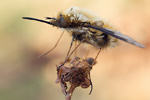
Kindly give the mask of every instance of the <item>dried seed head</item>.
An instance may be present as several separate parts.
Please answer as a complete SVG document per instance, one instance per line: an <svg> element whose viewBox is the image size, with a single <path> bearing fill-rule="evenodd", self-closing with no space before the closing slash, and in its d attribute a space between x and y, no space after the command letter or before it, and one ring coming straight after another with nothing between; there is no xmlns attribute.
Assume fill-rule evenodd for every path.
<svg viewBox="0 0 150 100"><path fill-rule="evenodd" d="M91 85L92 85L91 83L90 72L92 68L92 64L94 60L95 59L89 58L85 60L83 59L78 58L80 57L75 57L72 61L68 62L63 66L59 67L59 66L56 67L61 69L58 70L57 68L57 80L56 82L61 84L62 90L66 97L66 100L70 100L73 92L76 87L81 86L83 88L87 88ZM67 90L69 85L70 83L70 87L69 90ZM66 64L70 66L65 66ZM67 84L68 82L69 84Z"/></svg>

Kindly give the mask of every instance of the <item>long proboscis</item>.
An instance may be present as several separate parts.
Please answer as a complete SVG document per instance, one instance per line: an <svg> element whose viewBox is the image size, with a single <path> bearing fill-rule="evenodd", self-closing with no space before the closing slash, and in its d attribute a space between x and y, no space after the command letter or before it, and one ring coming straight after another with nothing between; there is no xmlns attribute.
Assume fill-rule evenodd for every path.
<svg viewBox="0 0 150 100"><path fill-rule="evenodd" d="M145 46L136 41L130 37L123 34L118 31L114 31L110 29L106 28L101 27L103 28L96 27L90 26L92 25L88 25L85 27L89 27L100 31L105 33L106 34L110 35L118 39L131 44L141 48L145 48Z"/></svg>
<svg viewBox="0 0 150 100"><path fill-rule="evenodd" d="M52 25L54 25L52 23L47 21L35 18L27 17L21 17L24 19L32 20L41 22L46 23Z"/></svg>
<svg viewBox="0 0 150 100"><path fill-rule="evenodd" d="M94 27L90 25L87 25L82 27L87 27L95 29L105 33L106 34L110 35L118 39L131 44L141 48L145 48L145 46L136 41L130 37L123 34L118 31L114 31L110 29L101 27L102 28L98 27ZM35 18L27 17L21 17L24 19L33 20L45 23L52 25L54 25L52 23L47 21Z"/></svg>

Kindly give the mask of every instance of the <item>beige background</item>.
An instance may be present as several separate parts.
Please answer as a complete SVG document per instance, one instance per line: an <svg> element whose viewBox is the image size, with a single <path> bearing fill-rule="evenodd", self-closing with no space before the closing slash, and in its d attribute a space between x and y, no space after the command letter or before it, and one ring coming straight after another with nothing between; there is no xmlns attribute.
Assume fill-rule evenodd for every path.
<svg viewBox="0 0 150 100"><path fill-rule="evenodd" d="M70 44L71 38L66 31L65 34L58 45L58 47L49 54L41 59L37 60L36 57L54 46L62 31L58 29L45 24L32 21L23 20L21 17L25 16L38 18L43 19L48 16L55 17L59 11L63 12L72 6L77 6L89 9L98 15L103 17L113 24L123 33L135 39L141 43L146 46L146 49L142 49L123 42L122 41L118 47L108 49L101 52L97 60L98 62L91 71L91 75L94 87L92 94L88 95L90 88L86 89L76 88L73 95L72 100L150 100L150 38L150 5L150 0L1 0L0 3L0 100L66 100L61 90L60 85L55 83L56 77L56 64L64 60L68 49ZM81 46L78 50L78 55L84 58L86 50ZM95 57L96 53L96 50L91 50L89 57Z"/></svg>

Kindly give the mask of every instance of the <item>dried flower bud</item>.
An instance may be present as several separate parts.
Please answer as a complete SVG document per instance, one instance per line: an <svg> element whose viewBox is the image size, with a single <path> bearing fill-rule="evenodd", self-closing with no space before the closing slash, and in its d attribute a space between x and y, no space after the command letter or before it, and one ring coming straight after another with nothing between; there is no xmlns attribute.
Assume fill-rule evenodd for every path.
<svg viewBox="0 0 150 100"><path fill-rule="evenodd" d="M76 87L81 86L83 88L88 88L91 84L91 87L92 87L92 84L90 76L90 72L92 68L92 63L94 66L95 63L93 58L89 58L86 60L78 58L80 57L75 57L71 62L67 61L67 63L63 66L59 65L62 67L57 66L57 78L56 83L60 83L62 88L62 90L66 98L66 100L71 100L71 97L73 92ZM68 88L68 84L66 83L69 83L71 85L69 89ZM67 65L68 65L68 67L64 66ZM92 90L92 88L91 89L90 94ZM68 91L66 90L68 89ZM94 64L93 63L94 61Z"/></svg>

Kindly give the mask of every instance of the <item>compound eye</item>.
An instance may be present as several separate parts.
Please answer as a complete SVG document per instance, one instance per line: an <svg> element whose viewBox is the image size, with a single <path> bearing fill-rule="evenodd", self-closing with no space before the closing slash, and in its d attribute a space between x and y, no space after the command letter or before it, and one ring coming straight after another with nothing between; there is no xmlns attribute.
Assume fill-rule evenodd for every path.
<svg viewBox="0 0 150 100"><path fill-rule="evenodd" d="M62 16L59 21L60 21L62 27L66 27L66 23L64 18L62 17L64 16Z"/></svg>

